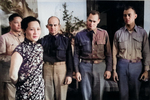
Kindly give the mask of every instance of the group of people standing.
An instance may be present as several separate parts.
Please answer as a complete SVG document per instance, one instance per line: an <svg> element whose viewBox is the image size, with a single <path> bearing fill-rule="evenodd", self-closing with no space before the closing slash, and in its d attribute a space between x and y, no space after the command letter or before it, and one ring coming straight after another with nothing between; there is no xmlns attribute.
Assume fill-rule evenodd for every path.
<svg viewBox="0 0 150 100"><path fill-rule="evenodd" d="M123 15L125 26L121 28L115 33L113 42L112 51L110 46L109 36L106 30L96 27L100 22L100 13L94 10L89 13L86 24L87 28L77 33L75 37L74 46L74 51L72 48L70 39L66 36L59 33L60 29L60 22L59 18L55 16L51 16L48 20L48 24L46 26L49 31L49 34L40 39L39 39L41 32L40 21L37 19L31 16L22 19L18 14L12 14L9 18L9 22L11 30L5 34L0 37L0 55L3 56L1 60L7 63L5 60L11 57L10 69L9 69L9 75L2 76L8 78L7 82L11 88L8 92L8 99L12 100L15 98L18 100L66 100L67 94L68 85L72 82L72 74L74 69L76 80L80 82L82 97L83 100L102 100L104 91L105 79L110 79L110 77L113 77L114 81L118 83L120 96L120 100L139 100L139 95L141 83L141 80L148 80L148 74L150 61L148 36L145 30L135 24L135 19L138 17L134 8L130 6L124 8ZM72 55L72 51L74 52Z"/></svg>

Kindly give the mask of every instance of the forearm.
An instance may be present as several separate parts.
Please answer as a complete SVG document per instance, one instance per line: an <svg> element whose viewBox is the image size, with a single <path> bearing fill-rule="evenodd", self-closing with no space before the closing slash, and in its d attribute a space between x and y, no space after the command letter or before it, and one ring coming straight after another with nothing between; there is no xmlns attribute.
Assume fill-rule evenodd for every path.
<svg viewBox="0 0 150 100"><path fill-rule="evenodd" d="M18 80L18 78L19 77L10 75L11 82L14 84L16 84Z"/></svg>
<svg viewBox="0 0 150 100"><path fill-rule="evenodd" d="M109 37L108 34L106 39L107 39L105 50L106 52L105 51L106 59L106 64L107 68L106 71L112 71L112 55L111 48L109 40Z"/></svg>
<svg viewBox="0 0 150 100"><path fill-rule="evenodd" d="M117 54L118 50L114 44L113 45L113 71L116 71L117 59Z"/></svg>
<svg viewBox="0 0 150 100"><path fill-rule="evenodd" d="M11 63L9 71L9 75L11 80L14 84L16 84L18 80L18 73L23 60L22 56L17 52L16 52L12 55L11 59Z"/></svg>

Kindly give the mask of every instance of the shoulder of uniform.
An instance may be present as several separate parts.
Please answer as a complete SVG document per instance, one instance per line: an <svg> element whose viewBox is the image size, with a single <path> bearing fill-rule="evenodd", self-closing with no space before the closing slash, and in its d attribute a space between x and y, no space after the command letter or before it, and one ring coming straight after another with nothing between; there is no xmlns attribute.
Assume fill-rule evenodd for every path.
<svg viewBox="0 0 150 100"><path fill-rule="evenodd" d="M97 30L102 31L105 29L97 28Z"/></svg>
<svg viewBox="0 0 150 100"><path fill-rule="evenodd" d="M98 31L104 33L104 34L108 34L106 30L105 29L97 28Z"/></svg>
<svg viewBox="0 0 150 100"><path fill-rule="evenodd" d="M87 31L87 29L84 29L80 31L76 34L80 34Z"/></svg>
<svg viewBox="0 0 150 100"><path fill-rule="evenodd" d="M105 29L97 28L97 30L103 32L107 33L107 31Z"/></svg>
<svg viewBox="0 0 150 100"><path fill-rule="evenodd" d="M1 38L5 38L9 37L10 33L6 33L0 36Z"/></svg>
<svg viewBox="0 0 150 100"><path fill-rule="evenodd" d="M141 26L137 26L138 28L143 29Z"/></svg>
<svg viewBox="0 0 150 100"><path fill-rule="evenodd" d="M65 39L69 39L69 37L68 37L64 34L59 34L60 37Z"/></svg>

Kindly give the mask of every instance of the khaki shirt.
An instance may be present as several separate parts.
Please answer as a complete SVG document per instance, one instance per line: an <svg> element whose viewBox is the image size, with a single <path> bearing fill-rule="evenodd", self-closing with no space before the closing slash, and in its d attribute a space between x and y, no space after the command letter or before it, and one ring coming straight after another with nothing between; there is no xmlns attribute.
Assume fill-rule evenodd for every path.
<svg viewBox="0 0 150 100"><path fill-rule="evenodd" d="M24 41L24 34L22 33L18 34L18 36L15 35L9 32L1 36L0 37L0 60L5 61L5 62L10 60L10 57L13 51L17 46L18 45L22 42Z"/></svg>
<svg viewBox="0 0 150 100"><path fill-rule="evenodd" d="M149 54L149 48L148 37L146 31L142 28L138 26L135 26L134 29L135 30L131 33L130 34L126 27L123 27L118 30L115 34L113 44L113 68L115 71L117 63L117 58L121 58L131 60L136 60L140 59L142 60L145 67L145 70L149 70L149 61L150 63Z"/></svg>

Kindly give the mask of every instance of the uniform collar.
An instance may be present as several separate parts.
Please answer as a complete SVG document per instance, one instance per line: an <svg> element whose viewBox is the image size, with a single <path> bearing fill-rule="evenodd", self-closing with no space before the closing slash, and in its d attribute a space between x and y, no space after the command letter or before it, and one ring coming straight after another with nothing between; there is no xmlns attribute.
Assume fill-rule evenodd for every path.
<svg viewBox="0 0 150 100"><path fill-rule="evenodd" d="M136 33L138 28L137 25L134 26L134 30ZM128 31L126 26L124 26L124 31Z"/></svg>
<svg viewBox="0 0 150 100"><path fill-rule="evenodd" d="M87 32L91 32L95 34L97 33L97 28L94 30L90 30L86 29Z"/></svg>
<svg viewBox="0 0 150 100"><path fill-rule="evenodd" d="M16 37L22 36L21 35L22 33L21 32L17 34L14 34L14 33L10 31L9 33L15 36Z"/></svg>

